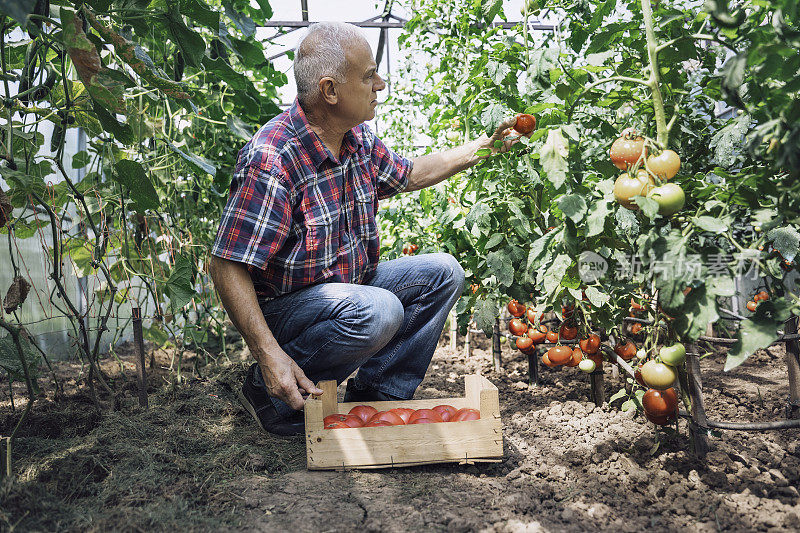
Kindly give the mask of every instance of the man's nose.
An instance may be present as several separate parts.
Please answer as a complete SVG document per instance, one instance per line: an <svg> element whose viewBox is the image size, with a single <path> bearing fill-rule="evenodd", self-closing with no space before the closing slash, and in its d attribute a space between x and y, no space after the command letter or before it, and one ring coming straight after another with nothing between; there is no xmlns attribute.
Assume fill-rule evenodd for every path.
<svg viewBox="0 0 800 533"><path fill-rule="evenodd" d="M386 85L385 81L376 72L376 81L373 86L373 90L376 92L380 91L385 89Z"/></svg>

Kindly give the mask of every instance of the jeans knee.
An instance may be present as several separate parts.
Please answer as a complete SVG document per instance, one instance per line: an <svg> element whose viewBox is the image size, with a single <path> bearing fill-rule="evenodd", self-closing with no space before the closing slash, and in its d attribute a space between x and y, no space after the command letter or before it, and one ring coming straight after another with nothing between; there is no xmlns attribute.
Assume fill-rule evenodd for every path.
<svg viewBox="0 0 800 533"><path fill-rule="evenodd" d="M389 342L399 330L403 323L405 310L399 299L389 290L372 288L374 289L366 292L359 298L357 305L360 309L359 331L357 336L361 338L361 342L372 352L379 350Z"/></svg>
<svg viewBox="0 0 800 533"><path fill-rule="evenodd" d="M445 253L440 253L436 254L431 254L436 256L436 260L440 266L444 275L449 279L453 290L456 294L461 294L465 280L465 272L463 268L456 259L452 255Z"/></svg>

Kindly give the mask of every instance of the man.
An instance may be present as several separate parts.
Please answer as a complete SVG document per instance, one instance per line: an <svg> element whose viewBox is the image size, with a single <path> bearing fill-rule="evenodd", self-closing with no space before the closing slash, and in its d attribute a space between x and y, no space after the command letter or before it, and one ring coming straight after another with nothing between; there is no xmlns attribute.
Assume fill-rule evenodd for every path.
<svg viewBox="0 0 800 533"><path fill-rule="evenodd" d="M379 263L378 225L375 218L379 199L431 186L480 161L474 153L502 139L514 120L503 122L491 139L485 136L457 148L409 160L392 152L363 123L374 118L378 92L385 88L368 43L355 26L342 23L314 23L298 46L293 66L299 95L290 109L265 124L239 153L230 194L212 252L210 273L226 310L256 360L248 372L242 390L243 404L268 432L285 435L303 433L303 393L321 394L314 382L330 378L341 382L358 369L355 379L349 381L344 401L410 399L426 372L449 311L463 290L464 271L450 254L425 254Z"/></svg>

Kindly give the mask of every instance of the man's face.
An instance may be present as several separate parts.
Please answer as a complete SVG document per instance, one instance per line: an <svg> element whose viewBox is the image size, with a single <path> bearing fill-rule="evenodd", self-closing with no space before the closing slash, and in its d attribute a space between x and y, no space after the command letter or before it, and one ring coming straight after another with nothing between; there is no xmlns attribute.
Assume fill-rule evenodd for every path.
<svg viewBox="0 0 800 533"><path fill-rule="evenodd" d="M377 72L377 66L373 58L371 50L366 41L360 40L346 45L346 57L348 65L347 80L344 84L338 85L339 91L339 99L336 108L341 117L356 125L374 118L377 104L377 92L385 89L385 83Z"/></svg>

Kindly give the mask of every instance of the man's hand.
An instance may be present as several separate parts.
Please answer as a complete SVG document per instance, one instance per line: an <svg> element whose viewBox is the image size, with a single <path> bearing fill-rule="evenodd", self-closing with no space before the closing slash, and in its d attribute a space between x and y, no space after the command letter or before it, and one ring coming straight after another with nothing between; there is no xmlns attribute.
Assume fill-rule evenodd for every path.
<svg viewBox="0 0 800 533"><path fill-rule="evenodd" d="M258 359L259 366L267 389L270 396L280 399L296 410L303 409L304 401L301 390L309 394L320 394L324 392L315 386L312 381L308 379L296 362L278 347Z"/></svg>
<svg viewBox="0 0 800 533"><path fill-rule="evenodd" d="M521 135L512 131L517 119L516 116L507 119L500 123L492 136L487 138L487 147L491 149L493 155L507 152L512 146L518 142ZM495 145L497 141L502 141L502 146L498 148ZM532 134L531 133L524 135L529 138Z"/></svg>

